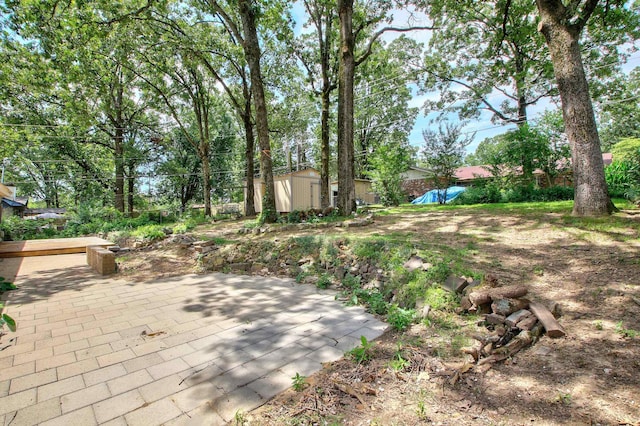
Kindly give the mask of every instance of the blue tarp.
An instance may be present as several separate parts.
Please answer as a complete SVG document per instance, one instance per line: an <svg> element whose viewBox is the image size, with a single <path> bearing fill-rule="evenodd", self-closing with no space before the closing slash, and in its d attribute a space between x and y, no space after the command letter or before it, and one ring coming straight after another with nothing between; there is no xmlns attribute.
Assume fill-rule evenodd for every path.
<svg viewBox="0 0 640 426"><path fill-rule="evenodd" d="M438 203L438 193L444 194L444 190L439 190L435 189L427 192L423 196L419 197L412 201L412 204L419 204ZM455 199L458 195L466 190L466 187L453 186L446 189L446 201L447 203Z"/></svg>

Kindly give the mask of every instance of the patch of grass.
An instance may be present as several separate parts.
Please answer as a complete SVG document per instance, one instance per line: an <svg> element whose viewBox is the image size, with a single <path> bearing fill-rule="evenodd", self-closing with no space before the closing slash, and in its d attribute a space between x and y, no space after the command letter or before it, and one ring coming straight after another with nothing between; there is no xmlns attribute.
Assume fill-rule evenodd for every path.
<svg viewBox="0 0 640 426"><path fill-rule="evenodd" d="M634 339L637 337L640 337L640 331L636 330L630 329L625 328L622 322L623 321L621 321L616 324L616 328L615 331L619 334L625 338Z"/></svg>
<svg viewBox="0 0 640 426"><path fill-rule="evenodd" d="M403 331L407 329L414 321L416 314L415 309L404 309L395 304L390 306L387 315L387 322L395 329L399 331Z"/></svg>
<svg viewBox="0 0 640 426"><path fill-rule="evenodd" d="M433 286L428 287L424 293L424 303L429 306L434 310L440 310L449 308L454 306L458 304L457 298L454 294L447 291L436 285L431 285Z"/></svg>

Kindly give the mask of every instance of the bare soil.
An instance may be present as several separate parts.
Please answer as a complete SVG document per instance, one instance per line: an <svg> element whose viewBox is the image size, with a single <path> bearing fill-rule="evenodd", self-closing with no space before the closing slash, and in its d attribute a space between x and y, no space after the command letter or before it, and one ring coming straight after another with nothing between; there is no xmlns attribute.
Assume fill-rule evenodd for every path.
<svg viewBox="0 0 640 426"><path fill-rule="evenodd" d="M466 261L473 270L496 276L500 285L521 284L528 286L530 297L544 303L559 302L564 310L560 321L568 337L554 340L545 335L533 346L484 373L468 370L471 358L451 357L436 348L443 340L437 328L418 324L405 333L388 332L376 342L371 362L359 365L349 358L330 364L307 380L303 391L289 390L254 412L244 415L240 420L252 425L281 424L413 425L426 424L486 425L563 424L640 425L640 336L625 336L624 330L640 330L640 234L640 215L617 213L628 219L628 228L578 225L558 214L535 215L501 214L478 211L451 210L425 213L375 217L374 224L361 228L294 231L300 234L318 233L381 234L392 232L407 232L407 238L459 247L474 247ZM175 244L159 244L154 248L136 251L119 257L120 273L133 279L147 280L162 276L199 272L193 254ZM195 231L200 235L258 239L273 238L279 234L237 235L238 223L217 225ZM408 361L398 372L389 366L399 353Z"/></svg>

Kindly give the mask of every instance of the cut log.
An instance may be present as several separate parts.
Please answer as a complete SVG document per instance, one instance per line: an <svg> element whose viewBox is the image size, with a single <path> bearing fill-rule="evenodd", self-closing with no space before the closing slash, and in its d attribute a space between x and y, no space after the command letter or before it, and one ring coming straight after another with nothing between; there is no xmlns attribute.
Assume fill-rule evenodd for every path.
<svg viewBox="0 0 640 426"><path fill-rule="evenodd" d="M527 288L523 286L505 286L507 287L493 288L489 289L485 288L470 292L468 296L471 303L477 306L491 302L496 299L513 298L513 299L525 296L527 293Z"/></svg>
<svg viewBox="0 0 640 426"><path fill-rule="evenodd" d="M469 311L470 309L473 305L472 304L467 296L463 296L465 297L462 297L460 302L461 308L465 310L465 311Z"/></svg>
<svg viewBox="0 0 640 426"><path fill-rule="evenodd" d="M538 321L537 317L535 315L531 315L531 316L525 318L519 321L515 326L521 330L530 330L535 326Z"/></svg>
<svg viewBox="0 0 640 426"><path fill-rule="evenodd" d="M505 323L505 316L493 313L485 315L485 322L488 324L496 325Z"/></svg>
<svg viewBox="0 0 640 426"><path fill-rule="evenodd" d="M547 335L552 338L564 337L566 333L563 328L554 317L552 313L543 305L537 302L531 302L529 308L531 311L538 319L546 331Z"/></svg>
<svg viewBox="0 0 640 426"><path fill-rule="evenodd" d="M522 349L530 345L533 341L530 331L521 331L518 335L514 337L511 341L504 346L498 348L493 351L493 355L497 355L499 356L504 355L504 359L513 355L518 352Z"/></svg>
<svg viewBox="0 0 640 426"><path fill-rule="evenodd" d="M530 302L526 299L501 298L499 299L494 299L493 303L491 304L491 308L494 313L505 316L509 316L513 313L527 308Z"/></svg>
<svg viewBox="0 0 640 426"><path fill-rule="evenodd" d="M521 309L517 311L516 311L508 316L505 320L505 324L510 327L514 327L518 322L524 319L529 316L532 316L531 312L525 309Z"/></svg>

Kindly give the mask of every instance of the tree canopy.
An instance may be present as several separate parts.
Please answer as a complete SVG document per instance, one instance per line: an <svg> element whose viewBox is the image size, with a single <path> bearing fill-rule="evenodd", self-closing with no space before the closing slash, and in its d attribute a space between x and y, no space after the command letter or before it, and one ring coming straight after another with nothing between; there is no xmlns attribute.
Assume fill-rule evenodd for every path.
<svg viewBox="0 0 640 426"><path fill-rule="evenodd" d="M602 214L607 203L595 115L600 121L605 148L637 134L637 102L622 102L637 97L637 70L625 75L620 68L638 37L640 19L630 2L589 0L570 8L560 1L488 0L379 1L307 0L297 3L285 1L227 0L88 2L37 2L18 0L3 3L0 39L0 155L5 159L6 178L17 183L21 192L53 205L104 204L131 215L149 197L184 210L192 202L202 202L210 215L212 199L244 202L248 216L261 209L265 220L276 221L274 174L312 166L321 171L321 207L332 204L329 182L338 179L338 206L344 215L355 210L355 177L371 177L388 205L401 202L397 176L415 157L409 139L418 111L413 100L418 89L432 94L426 108L472 120L488 110L496 123L517 125L518 129L480 145L475 161L499 152L502 162L520 166L526 179L536 167L551 171L570 145L576 185L576 214ZM565 140L532 119L532 107L547 98L563 104ZM425 130L430 140L459 132L456 127ZM254 200L254 178L260 176L264 184L262 200ZM426 47L407 35L416 30L428 34ZM303 20L302 30L292 19L294 7ZM597 97L595 114L591 106L591 97ZM400 9L409 18L398 20Z"/></svg>

